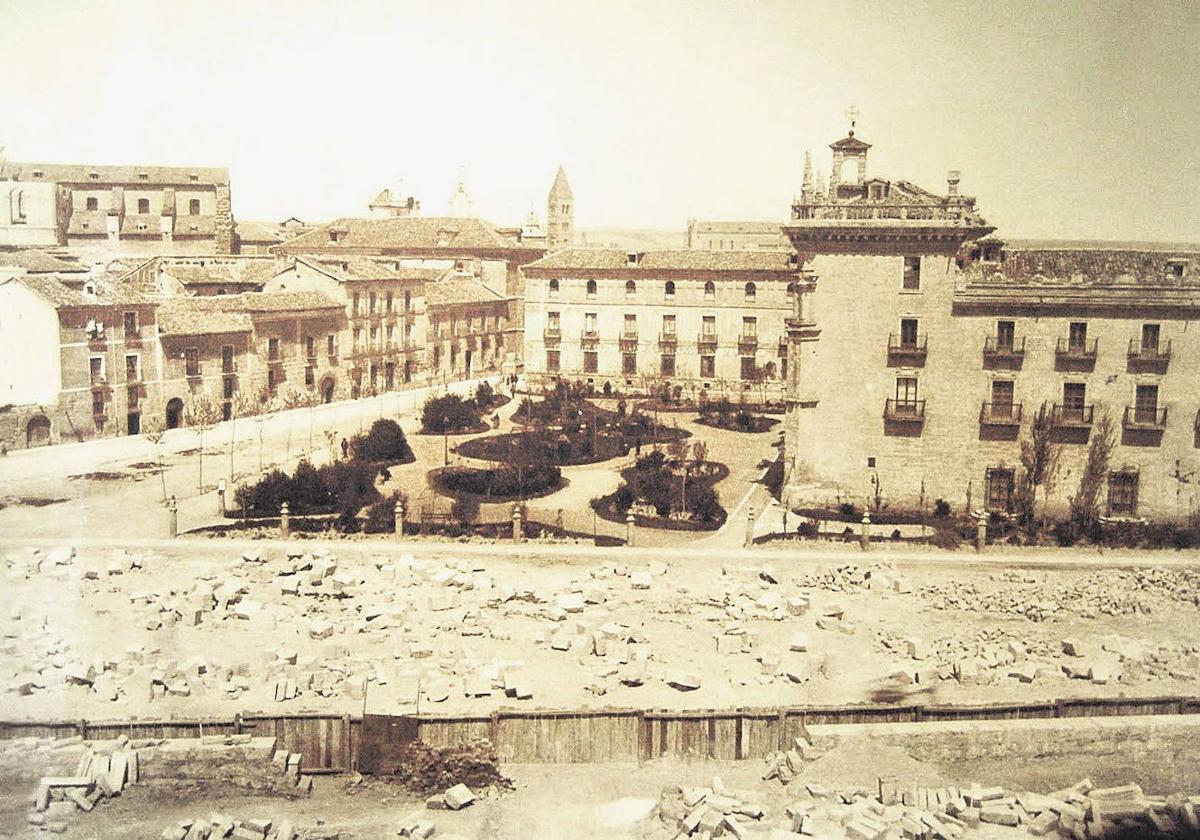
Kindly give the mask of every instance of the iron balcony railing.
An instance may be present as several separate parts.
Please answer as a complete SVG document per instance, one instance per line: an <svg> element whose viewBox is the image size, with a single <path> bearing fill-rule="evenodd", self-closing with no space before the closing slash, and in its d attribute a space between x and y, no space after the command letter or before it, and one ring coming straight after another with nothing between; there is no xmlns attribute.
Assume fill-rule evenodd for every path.
<svg viewBox="0 0 1200 840"><path fill-rule="evenodd" d="M1140 339L1136 338L1130 340L1127 357L1132 361L1155 362L1168 362L1171 357L1171 343L1169 339L1152 345L1145 343Z"/></svg>
<svg viewBox="0 0 1200 840"><path fill-rule="evenodd" d="M1052 410L1052 424L1057 427L1071 427L1078 428L1091 426L1093 422L1094 406L1090 405L1076 405L1054 404Z"/></svg>
<svg viewBox="0 0 1200 840"><path fill-rule="evenodd" d="M885 403L884 416L886 420L901 422L922 422L925 418L925 399L887 399Z"/></svg>
<svg viewBox="0 0 1200 840"><path fill-rule="evenodd" d="M927 353L927 337L921 336L908 340L894 333L889 335L888 346L888 353L890 358L905 359L914 362L923 363Z"/></svg>
<svg viewBox="0 0 1200 840"><path fill-rule="evenodd" d="M1001 402L985 402L981 405L980 420L981 425L1008 426L1015 426L1021 423L1023 407L1021 403Z"/></svg>
<svg viewBox="0 0 1200 840"><path fill-rule="evenodd" d="M1167 407L1133 405L1124 407L1123 426L1128 429L1143 430L1165 430L1167 419Z"/></svg>
<svg viewBox="0 0 1200 840"><path fill-rule="evenodd" d="M1087 360L1093 360L1097 357L1098 349L1098 338L1090 341L1072 341L1068 338L1058 338L1056 345L1056 356L1064 359Z"/></svg>
<svg viewBox="0 0 1200 840"><path fill-rule="evenodd" d="M983 353L985 357L1008 358L1023 358L1025 351L1025 338L1002 339L996 336L990 336L985 338Z"/></svg>
<svg viewBox="0 0 1200 840"><path fill-rule="evenodd" d="M706 350L715 351L718 343L718 336L714 333L702 333L698 336L697 343L698 347L702 350Z"/></svg>

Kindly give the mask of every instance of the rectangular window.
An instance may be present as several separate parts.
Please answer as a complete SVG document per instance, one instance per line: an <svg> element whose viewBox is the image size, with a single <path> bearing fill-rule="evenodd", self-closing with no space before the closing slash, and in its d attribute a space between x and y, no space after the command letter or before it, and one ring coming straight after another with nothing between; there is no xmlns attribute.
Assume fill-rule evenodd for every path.
<svg viewBox="0 0 1200 840"><path fill-rule="evenodd" d="M623 324L623 335L628 336L637 336L637 318L636 314L625 314Z"/></svg>
<svg viewBox="0 0 1200 840"><path fill-rule="evenodd" d="M900 320L900 345L904 348L916 348L918 343L918 320L914 318L905 318Z"/></svg>
<svg viewBox="0 0 1200 840"><path fill-rule="evenodd" d="M1148 323L1142 326L1141 345L1143 352L1149 354L1157 354L1160 342L1160 325Z"/></svg>
<svg viewBox="0 0 1200 840"><path fill-rule="evenodd" d="M1010 380L994 380L992 384L991 400L992 404L992 416L1005 417L1011 416L1014 402L1014 382Z"/></svg>
<svg viewBox="0 0 1200 840"><path fill-rule="evenodd" d="M560 350L546 350L546 370L549 372L559 372L560 368Z"/></svg>
<svg viewBox="0 0 1200 840"><path fill-rule="evenodd" d="M547 324L548 330L553 334L558 334L561 330L560 313L556 311L547 313Z"/></svg>
<svg viewBox="0 0 1200 840"><path fill-rule="evenodd" d="M672 314L673 315L662 315L662 331L665 336L676 336L676 316Z"/></svg>
<svg viewBox="0 0 1200 840"><path fill-rule="evenodd" d="M898 404L915 406L918 396L918 380L914 377L897 377L896 382L895 400Z"/></svg>
<svg viewBox="0 0 1200 840"><path fill-rule="evenodd" d="M1109 515L1130 516L1135 516L1137 512L1139 476L1136 472L1123 471L1110 473L1108 481L1108 511Z"/></svg>
<svg viewBox="0 0 1200 840"><path fill-rule="evenodd" d="M1072 322L1069 326L1068 348L1073 353L1082 353L1086 352L1087 335L1087 322Z"/></svg>
<svg viewBox="0 0 1200 840"><path fill-rule="evenodd" d="M268 377L267 382L268 388L271 393L274 393L279 383L279 370L272 368L268 370Z"/></svg>
<svg viewBox="0 0 1200 840"><path fill-rule="evenodd" d="M88 197L86 200L86 210L91 211L96 211L99 209L97 197Z"/></svg>
<svg viewBox="0 0 1200 840"><path fill-rule="evenodd" d="M742 381L754 381L757 369L755 357L741 357L740 372Z"/></svg>
<svg viewBox="0 0 1200 840"><path fill-rule="evenodd" d="M104 361L104 357L100 356L94 356L89 358L89 372L91 384L100 384L105 380Z"/></svg>
<svg viewBox="0 0 1200 840"><path fill-rule="evenodd" d="M637 353L622 353L622 372L627 375L632 375L637 373Z"/></svg>
<svg viewBox="0 0 1200 840"><path fill-rule="evenodd" d="M715 316L703 316L702 321L702 335L706 338L715 338L716 334L716 321Z"/></svg>
<svg viewBox="0 0 1200 840"><path fill-rule="evenodd" d="M903 290L918 290L920 287L920 277L921 259L917 256L909 256L904 258L902 285Z"/></svg>
<svg viewBox="0 0 1200 840"><path fill-rule="evenodd" d="M185 375L191 377L195 377L200 375L200 370L199 353L197 348L187 348L184 350L185 368Z"/></svg>
<svg viewBox="0 0 1200 840"><path fill-rule="evenodd" d="M352 332L352 344L354 352L358 352L361 348L362 333L361 328L355 327Z"/></svg>
<svg viewBox="0 0 1200 840"><path fill-rule="evenodd" d="M315 347L315 337L311 336L306 336L305 341L306 357L310 360L315 360L317 354Z"/></svg>
<svg viewBox="0 0 1200 840"><path fill-rule="evenodd" d="M235 372L234 346L230 345L222 345L222 372L227 374Z"/></svg>
<svg viewBox="0 0 1200 840"><path fill-rule="evenodd" d="M369 293L368 308L369 314L374 314L376 310L377 294L374 292Z"/></svg>
<svg viewBox="0 0 1200 840"><path fill-rule="evenodd" d="M305 385L311 387L315 384L315 374L314 370L311 366L305 367Z"/></svg>
<svg viewBox="0 0 1200 840"><path fill-rule="evenodd" d="M150 214L150 201L146 198L142 198L137 201L138 214Z"/></svg>
<svg viewBox="0 0 1200 840"><path fill-rule="evenodd" d="M101 391L97 391L92 393L92 409L94 417L102 417L105 413L105 402L104 393Z"/></svg>
<svg viewBox="0 0 1200 840"><path fill-rule="evenodd" d="M223 398L230 401L233 397L236 390L236 380L232 378L225 378L223 382Z"/></svg>
<svg viewBox="0 0 1200 840"><path fill-rule="evenodd" d="M277 338L268 338L268 357L269 361L276 362L281 360L281 355L280 340Z"/></svg>
<svg viewBox="0 0 1200 840"><path fill-rule="evenodd" d="M757 337L757 317L743 317L742 322L742 335L746 337Z"/></svg>
<svg viewBox="0 0 1200 840"><path fill-rule="evenodd" d="M137 315L136 311L126 311L123 315L123 320L124 334L126 338L137 337L139 332Z"/></svg>
<svg viewBox="0 0 1200 840"><path fill-rule="evenodd" d="M985 479L985 506L987 510L996 512L1005 513L1011 511L1015 481L1015 471L1008 468L988 468Z"/></svg>
<svg viewBox="0 0 1200 840"><path fill-rule="evenodd" d="M997 321L997 349L1009 351L1013 350L1015 343L1015 322L1007 320Z"/></svg>
<svg viewBox="0 0 1200 840"><path fill-rule="evenodd" d="M360 292L354 292L352 296L352 314L356 316L359 314L360 308Z"/></svg>
<svg viewBox="0 0 1200 840"><path fill-rule="evenodd" d="M387 313L390 314L394 311L394 297L393 292L390 291L386 293L385 302L385 308Z"/></svg>
<svg viewBox="0 0 1200 840"><path fill-rule="evenodd" d="M660 373L665 376L674 376L676 367L675 365L676 359L675 355L671 354L662 354L660 362Z"/></svg>
<svg viewBox="0 0 1200 840"><path fill-rule="evenodd" d="M199 199L189 199L189 215L200 215L201 211L201 203Z"/></svg>
<svg viewBox="0 0 1200 840"><path fill-rule="evenodd" d="M378 346L378 327L371 326L369 333L369 348L373 349Z"/></svg>
<svg viewBox="0 0 1200 840"><path fill-rule="evenodd" d="M598 369L598 353L595 351L585 351L583 354L584 372L589 373L596 373Z"/></svg>
<svg viewBox="0 0 1200 840"><path fill-rule="evenodd" d="M595 313L585 313L584 331L585 335L595 335L597 332L597 317Z"/></svg>
<svg viewBox="0 0 1200 840"><path fill-rule="evenodd" d="M1134 414L1136 423L1151 424L1156 423L1158 410L1158 386L1154 384L1140 384L1136 386Z"/></svg>
<svg viewBox="0 0 1200 840"><path fill-rule="evenodd" d="M127 382L136 382L140 381L140 366L139 362L140 358L137 354L127 354L125 357L125 376Z"/></svg>
<svg viewBox="0 0 1200 840"><path fill-rule="evenodd" d="M700 376L703 378L715 378L715 356L711 355L700 355Z"/></svg>
<svg viewBox="0 0 1200 840"><path fill-rule="evenodd" d="M1082 421L1084 418L1086 402L1086 383L1064 383L1063 390L1063 416L1068 419Z"/></svg>
<svg viewBox="0 0 1200 840"><path fill-rule="evenodd" d="M388 324L386 328L386 345L389 347L394 346L394 336L395 330L394 325Z"/></svg>
<svg viewBox="0 0 1200 840"><path fill-rule="evenodd" d="M336 336L330 333L327 337L327 354L331 359L337 356L336 344Z"/></svg>
<svg viewBox="0 0 1200 840"><path fill-rule="evenodd" d="M440 344L435 344L433 348L433 366L436 368L440 367L442 352L442 348Z"/></svg>

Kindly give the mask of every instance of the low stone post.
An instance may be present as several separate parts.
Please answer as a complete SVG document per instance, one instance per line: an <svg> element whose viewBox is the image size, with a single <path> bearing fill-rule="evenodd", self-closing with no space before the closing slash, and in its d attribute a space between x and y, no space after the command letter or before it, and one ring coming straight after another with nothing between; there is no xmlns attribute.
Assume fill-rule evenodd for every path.
<svg viewBox="0 0 1200 840"><path fill-rule="evenodd" d="M750 547L753 543L754 529L756 521L756 513L755 509L752 505L747 512L746 525L744 539L744 547Z"/></svg>
<svg viewBox="0 0 1200 840"><path fill-rule="evenodd" d="M987 532L987 522L988 520L987 513L983 511L976 512L975 552L982 552L986 544Z"/></svg>
<svg viewBox="0 0 1200 840"><path fill-rule="evenodd" d="M870 546L870 527L871 523L868 511L864 511L861 523L860 546L863 551L868 550Z"/></svg>
<svg viewBox="0 0 1200 840"><path fill-rule="evenodd" d="M626 542L627 546L632 547L634 543L634 528L635 518L631 511L626 516Z"/></svg>
<svg viewBox="0 0 1200 840"><path fill-rule="evenodd" d="M176 498L173 494L168 502L168 534L170 538L175 538L178 533L178 506Z"/></svg>
<svg viewBox="0 0 1200 840"><path fill-rule="evenodd" d="M403 502L398 500L395 505L394 515L395 517L394 529L396 539L399 540L403 538L405 526L405 508Z"/></svg>
<svg viewBox="0 0 1200 840"><path fill-rule="evenodd" d="M223 478L218 481L217 489L218 501L218 511L221 516L224 517L226 513L226 480Z"/></svg>
<svg viewBox="0 0 1200 840"><path fill-rule="evenodd" d="M281 538L288 538L290 535L290 512L289 505L286 501L282 503L280 513L280 532Z"/></svg>
<svg viewBox="0 0 1200 840"><path fill-rule="evenodd" d="M522 525L522 512L519 504L515 504L513 508L512 517L512 539L515 541L522 539L523 534Z"/></svg>

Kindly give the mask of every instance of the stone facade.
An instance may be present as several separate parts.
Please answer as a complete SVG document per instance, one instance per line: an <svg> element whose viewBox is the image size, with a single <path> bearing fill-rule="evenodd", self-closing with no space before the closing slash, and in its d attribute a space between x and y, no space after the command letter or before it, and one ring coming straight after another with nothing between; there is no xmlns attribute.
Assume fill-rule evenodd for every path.
<svg viewBox="0 0 1200 840"><path fill-rule="evenodd" d="M574 237L574 215L573 194L564 170L560 165L547 199L546 247L551 250L566 247L572 244Z"/></svg>
<svg viewBox="0 0 1200 840"><path fill-rule="evenodd" d="M892 509L914 509L944 498L955 509L1010 511L1020 471L1020 443L1042 405L1054 418L1053 445L1061 452L1059 473L1045 510L1060 516L1078 485L1093 431L1103 415L1111 418L1117 439L1100 505L1108 515L1182 519L1200 503L1195 482L1200 470L1195 380L1200 349L1187 326L1196 316L1200 254L1118 251L1017 250L985 236L993 230L975 213L973 200L957 195L958 173L951 173L949 195L937 197L905 183L866 178L832 183L829 197L808 188L786 231L815 281L800 284L801 301L788 329L793 378L789 381L785 497L792 506L848 501L863 507L877 496ZM865 172L865 148L840 149Z"/></svg>
<svg viewBox="0 0 1200 840"><path fill-rule="evenodd" d="M23 247L66 245L78 250L125 254L186 253L229 254L234 252L234 227L228 170L215 168L64 165L0 161L0 197L7 199L7 213L0 213L0 244Z"/></svg>
<svg viewBox="0 0 1200 840"><path fill-rule="evenodd" d="M786 373L785 320L792 310L791 294L798 269L787 253L671 251L631 253L594 249L566 249L525 267L526 372L533 383L547 384L560 379L584 381L594 387L646 393L666 387L687 398L717 397L758 399L781 396Z"/></svg>
<svg viewBox="0 0 1200 840"><path fill-rule="evenodd" d="M687 236L687 248L692 249L723 250L751 250L762 249L790 251L792 246L782 231L783 222L753 221L732 222L728 221L709 221L692 219L688 221Z"/></svg>

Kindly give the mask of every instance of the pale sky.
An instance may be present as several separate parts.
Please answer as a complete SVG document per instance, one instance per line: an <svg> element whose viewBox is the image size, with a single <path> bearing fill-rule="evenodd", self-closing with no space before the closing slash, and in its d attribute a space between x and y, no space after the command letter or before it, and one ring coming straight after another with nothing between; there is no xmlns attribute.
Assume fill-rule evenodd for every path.
<svg viewBox="0 0 1200 840"><path fill-rule="evenodd" d="M792 2L602 2L432 2L333 0L160 2L0 0L0 51L5 67L0 97L0 141L13 161L228 166L238 219L320 219L365 214L368 200L401 177L429 215L443 213L461 167L478 214L497 224L519 224L532 202L544 220L546 194L559 163L565 166L575 194L577 226L684 229L687 218L783 219L800 184L804 149L828 172L828 143L845 134L847 106L860 110L858 136L874 145L867 172L944 192L946 170L962 169L962 188L1003 233L1014 237L1200 240L1200 4L1192 0L955 2L951 0Z"/></svg>

